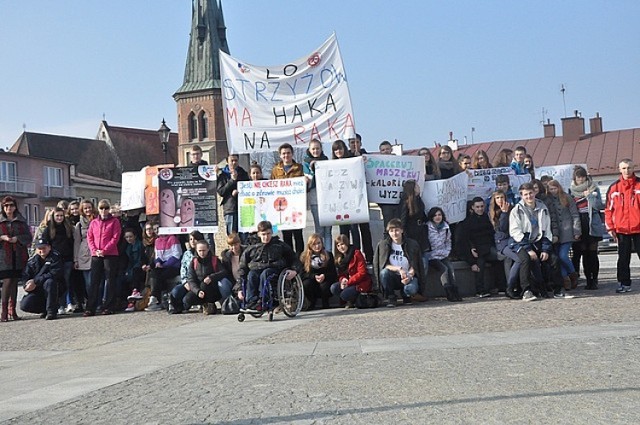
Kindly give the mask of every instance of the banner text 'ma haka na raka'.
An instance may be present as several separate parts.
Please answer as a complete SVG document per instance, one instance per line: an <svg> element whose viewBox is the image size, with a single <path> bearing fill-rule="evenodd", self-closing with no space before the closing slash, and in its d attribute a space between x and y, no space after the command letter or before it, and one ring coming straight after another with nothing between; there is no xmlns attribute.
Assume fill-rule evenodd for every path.
<svg viewBox="0 0 640 425"><path fill-rule="evenodd" d="M308 56L284 65L268 67L251 65L220 52L223 105L229 151L235 153L246 153L277 150L281 144L306 145L312 138L327 143L340 139L346 140L356 134L345 70L342 61L335 34L320 47Z"/></svg>

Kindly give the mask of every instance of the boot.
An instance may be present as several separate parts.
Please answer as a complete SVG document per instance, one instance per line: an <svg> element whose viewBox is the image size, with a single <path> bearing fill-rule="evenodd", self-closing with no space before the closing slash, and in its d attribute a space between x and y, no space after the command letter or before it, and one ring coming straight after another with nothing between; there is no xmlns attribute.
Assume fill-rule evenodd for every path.
<svg viewBox="0 0 640 425"><path fill-rule="evenodd" d="M5 281L2 291L1 296L1 305L0 322L7 322L8 320L8 309L9 293L8 293L10 289L8 283L7 285Z"/></svg>
<svg viewBox="0 0 640 425"><path fill-rule="evenodd" d="M457 301L456 300L456 299L453 288L451 285L445 285L444 288L447 300L451 302Z"/></svg>
<svg viewBox="0 0 640 425"><path fill-rule="evenodd" d="M567 291L571 289L571 281L569 277L570 276L565 276L563 280L563 284L565 291Z"/></svg>
<svg viewBox="0 0 640 425"><path fill-rule="evenodd" d="M578 281L579 275L577 272L573 272L569 274L570 284L570 288L572 289L576 289L578 285Z"/></svg>
<svg viewBox="0 0 640 425"><path fill-rule="evenodd" d="M11 298L9 301L8 308L8 318L9 318L14 321L22 319L17 315L16 308L16 302L15 298Z"/></svg>
<svg viewBox="0 0 640 425"><path fill-rule="evenodd" d="M459 301L457 302L463 301L462 297L459 294L457 286L452 285L451 288L451 289L453 292L454 298L455 296L455 301Z"/></svg>

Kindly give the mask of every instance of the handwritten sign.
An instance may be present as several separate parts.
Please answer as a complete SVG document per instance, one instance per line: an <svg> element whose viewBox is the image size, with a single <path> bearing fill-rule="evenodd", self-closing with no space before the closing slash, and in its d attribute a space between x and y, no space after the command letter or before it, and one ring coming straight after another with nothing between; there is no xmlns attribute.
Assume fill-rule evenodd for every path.
<svg viewBox="0 0 640 425"><path fill-rule="evenodd" d="M122 173L121 202L121 210L126 211L145 207L145 171L144 169L140 171Z"/></svg>
<svg viewBox="0 0 640 425"><path fill-rule="evenodd" d="M319 218L320 225L324 226L344 224L364 223L369 221L369 212L363 157L353 157L355 158L342 159L316 162L315 169Z"/></svg>
<svg viewBox="0 0 640 425"><path fill-rule="evenodd" d="M223 105L229 151L236 153L246 153L275 150L285 142L295 145L305 145L314 138L326 143L341 139L346 140L356 134L346 75L335 35L332 35L323 45L309 55L284 65L269 67L251 65L219 51L220 61Z"/></svg>
<svg viewBox="0 0 640 425"><path fill-rule="evenodd" d="M423 156L409 156L379 155L367 154L365 164L365 172L368 198L370 202L375 202L379 204L398 204L403 191L403 184L408 180L415 180L421 186L424 179L424 171L425 169Z"/></svg>
<svg viewBox="0 0 640 425"><path fill-rule="evenodd" d="M249 181L238 181L239 232L250 232L257 231L257 226L260 221L267 220L271 222L275 232L282 230L303 229L306 223L306 179L302 177L286 179Z"/></svg>
<svg viewBox="0 0 640 425"><path fill-rule="evenodd" d="M437 206L442 208L449 223L454 223L462 221L466 216L467 209L468 175L463 172L445 180L425 181L422 193L422 199L425 205L427 211L431 208Z"/></svg>
<svg viewBox="0 0 640 425"><path fill-rule="evenodd" d="M581 166L587 170L588 169L586 164L561 164L563 165L548 166L536 167L535 173L538 180L543 176L546 175L550 176L561 184L565 191L569 189L573 176L573 172L576 166Z"/></svg>

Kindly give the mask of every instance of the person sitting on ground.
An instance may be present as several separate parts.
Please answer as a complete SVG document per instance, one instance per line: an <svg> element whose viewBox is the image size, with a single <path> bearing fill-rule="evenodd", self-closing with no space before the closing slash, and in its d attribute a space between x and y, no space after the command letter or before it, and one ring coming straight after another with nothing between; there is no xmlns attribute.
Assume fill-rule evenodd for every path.
<svg viewBox="0 0 640 425"><path fill-rule="evenodd" d="M345 235L338 235L335 239L336 264L338 273L337 282L331 285L330 290L333 295L339 296L341 302L345 303L345 308L352 308L359 293L368 293L372 291L372 282L371 277L367 271L365 259L362 252L349 243L349 238Z"/></svg>
<svg viewBox="0 0 640 425"><path fill-rule="evenodd" d="M519 191L522 199L511 211L509 219L509 229L510 235L513 240L511 247L518 255L521 261L520 270L520 282L523 289L523 301L531 301L537 299L537 296L548 297L547 288L542 276L541 268L543 264L548 267L548 271L553 283L554 298L565 299L574 297L565 294L563 290L563 280L561 275L558 257L553 253L551 223L549 211L543 202L536 198L532 183L525 183L520 186Z"/></svg>
<svg viewBox="0 0 640 425"><path fill-rule="evenodd" d="M396 290L401 290L403 304L412 304L411 297L420 291L420 278L424 277L420 246L415 240L404 237L402 223L399 219L395 218L390 220L387 226L389 237L380 241L376 247L374 258L374 272L387 300L387 307L395 307L397 303Z"/></svg>
<svg viewBox="0 0 640 425"><path fill-rule="evenodd" d="M462 225L469 242L469 249L465 256L467 261L471 265L471 269L475 276L476 297L483 298L490 296L489 288L494 285L487 284L485 280L485 270L488 262L496 262L498 261L494 238L495 231L488 217L485 213L485 201L480 197L475 197L471 202L469 213Z"/></svg>
<svg viewBox="0 0 640 425"><path fill-rule="evenodd" d="M503 260L504 271L507 278L506 297L513 299L521 299L521 293L518 287L518 276L520 268L520 259L516 253L510 246L511 241L509 231L509 215L513 205L508 201L504 191L498 190L491 195L490 205L488 214L495 231L494 237L496 248L498 252L498 259Z"/></svg>
<svg viewBox="0 0 640 425"><path fill-rule="evenodd" d="M319 234L315 233L309 236L306 249L301 256L300 260L303 266L302 279L305 297L308 302L308 310L312 310L316 308L317 299L320 297L323 309L329 308L329 300L331 296L330 288L337 280L336 267L332 253L325 248L322 237Z"/></svg>
<svg viewBox="0 0 640 425"><path fill-rule="evenodd" d="M58 287L62 284L63 264L61 256L52 249L49 240L41 238L35 244L36 254L29 259L23 273L24 289L26 294L22 299L20 305L21 310L30 313L40 314L40 317L49 320L53 320L57 318L58 308Z"/></svg>
<svg viewBox="0 0 640 425"><path fill-rule="evenodd" d="M501 191L505 194L507 202L512 205L515 205L519 200L514 193L511 187L510 182L509 176L505 174L501 174L496 176L495 182L497 191Z"/></svg>
<svg viewBox="0 0 640 425"><path fill-rule="evenodd" d="M426 227L427 231L427 237L429 244L429 250L423 259L426 257L428 267L434 267L440 275L440 280L444 288L446 297L448 301L462 301L457 285L453 266L448 258L451 252L451 234L444 211L439 207L432 207L426 215L427 221Z"/></svg>
<svg viewBox="0 0 640 425"><path fill-rule="evenodd" d="M275 285L277 278L282 271L286 269L286 279L294 279L301 269L301 265L293 249L287 244L281 241L277 236L273 236L272 224L267 220L259 222L257 227L259 242L248 247L241 256L239 270L239 280L234 288L240 300L245 300L245 307L242 312L262 312L262 305L259 301L261 292L265 284ZM246 279L246 294L242 291L242 279Z"/></svg>
<svg viewBox="0 0 640 425"><path fill-rule="evenodd" d="M227 272L227 275L218 282L218 286L222 300L227 299L233 292L234 282L237 282L239 278L239 274L240 258L245 248L241 243L241 239L237 233L233 233L227 237L227 243L229 247L221 253L221 259L223 266Z"/></svg>
<svg viewBox="0 0 640 425"><path fill-rule="evenodd" d="M204 314L215 314L216 310L215 302L220 300L221 296L218 287L218 282L228 274L223 267L219 259L210 251L208 242L204 240L200 240L196 242L196 255L192 260L189 266L187 280L186 284L174 287L170 294L168 310L169 314L176 314L188 311L193 305L202 304Z"/></svg>
<svg viewBox="0 0 640 425"><path fill-rule="evenodd" d="M174 235L159 235L155 241L155 258L153 262L153 266L150 270L150 274L149 278L151 290L151 295L149 299L149 304L145 311L157 311L163 309L161 302L162 296L162 291L171 291L170 283L180 272L180 261L182 254L182 249L178 238Z"/></svg>

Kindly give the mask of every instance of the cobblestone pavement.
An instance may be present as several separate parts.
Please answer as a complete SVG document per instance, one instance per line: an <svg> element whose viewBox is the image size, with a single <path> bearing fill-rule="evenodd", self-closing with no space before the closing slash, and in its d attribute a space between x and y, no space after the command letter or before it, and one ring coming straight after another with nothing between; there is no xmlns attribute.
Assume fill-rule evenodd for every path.
<svg viewBox="0 0 640 425"><path fill-rule="evenodd" d="M138 313L89 318L69 317L51 323L29 315L24 321L0 325L0 371L6 384L0 387L0 419L12 424L63 423L219 424L536 423L639 423L640 378L640 289L624 295L614 294L614 255L604 255L600 291L573 291L578 297L571 300L549 300L526 303L497 297L452 304L438 299L414 306L366 311L332 310L306 313L292 320L277 315L275 322L250 318L240 325L233 316L205 316L195 313L171 317L163 313Z"/></svg>

